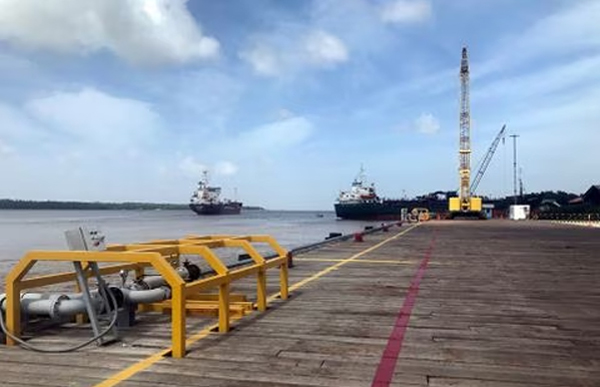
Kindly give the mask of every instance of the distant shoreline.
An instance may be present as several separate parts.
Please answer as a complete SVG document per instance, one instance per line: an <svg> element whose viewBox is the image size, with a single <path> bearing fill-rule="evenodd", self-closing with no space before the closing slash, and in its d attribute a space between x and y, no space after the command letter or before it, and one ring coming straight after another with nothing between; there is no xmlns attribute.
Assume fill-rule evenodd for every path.
<svg viewBox="0 0 600 387"><path fill-rule="evenodd" d="M188 204L160 203L128 202L117 203L109 202L90 202L68 201L44 201L24 200L0 199L0 209L5 210L185 210L189 209ZM264 210L264 208L257 206L243 206L243 210Z"/></svg>

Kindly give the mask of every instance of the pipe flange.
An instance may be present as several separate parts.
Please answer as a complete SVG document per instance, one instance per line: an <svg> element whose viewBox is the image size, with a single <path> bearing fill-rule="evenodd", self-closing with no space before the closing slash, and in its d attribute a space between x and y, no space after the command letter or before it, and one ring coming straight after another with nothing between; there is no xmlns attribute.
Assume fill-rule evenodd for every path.
<svg viewBox="0 0 600 387"><path fill-rule="evenodd" d="M149 285L145 282L143 277L139 277L141 278L137 278L134 282L134 285L130 288L137 290L148 290L150 289Z"/></svg>
<svg viewBox="0 0 600 387"><path fill-rule="evenodd" d="M60 303L65 300L71 299L67 296L62 294L54 294L50 295L49 300L50 306L48 311L50 319L59 319L60 317L59 306L60 308Z"/></svg>
<svg viewBox="0 0 600 387"><path fill-rule="evenodd" d="M160 288L165 292L165 299L170 299L171 297L171 288L166 286Z"/></svg>

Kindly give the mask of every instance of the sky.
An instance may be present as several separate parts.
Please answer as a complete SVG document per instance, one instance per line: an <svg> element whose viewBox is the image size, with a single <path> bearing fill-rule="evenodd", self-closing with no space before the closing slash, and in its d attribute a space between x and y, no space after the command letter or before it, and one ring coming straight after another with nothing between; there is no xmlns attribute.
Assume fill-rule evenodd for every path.
<svg viewBox="0 0 600 387"><path fill-rule="evenodd" d="M459 71L461 47L467 45L470 57L473 170L504 123L508 134L518 134L518 162L525 191L562 190L579 193L600 182L600 27L600 1L590 0L226 0L0 0L0 198L46 200L188 202L203 169L208 169L211 183L222 187L224 196L272 209L330 210L340 190L347 189L362 165L382 197L402 197L458 188L458 141ZM508 141L498 147L477 194L500 196L512 194L512 142Z"/></svg>

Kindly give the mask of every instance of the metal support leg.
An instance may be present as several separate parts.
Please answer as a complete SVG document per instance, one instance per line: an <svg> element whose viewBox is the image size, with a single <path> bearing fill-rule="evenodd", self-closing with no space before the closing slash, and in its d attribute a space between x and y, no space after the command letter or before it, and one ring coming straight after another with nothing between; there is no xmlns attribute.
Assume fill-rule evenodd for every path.
<svg viewBox="0 0 600 387"><path fill-rule="evenodd" d="M7 282L6 291L6 322L7 330L15 336L20 338L21 330L21 318L20 295L20 290L16 284L12 282ZM11 346L17 345L16 341L8 337L6 339L6 345Z"/></svg>
<svg viewBox="0 0 600 387"><path fill-rule="evenodd" d="M112 305L112 298L108 294L108 287L105 282L100 273L99 268L97 262L90 262L88 265L92 271L97 281L99 292L101 296L106 307L105 313L109 315L111 314L110 305L113 309L112 313L118 313L117 308L118 310L118 305ZM118 339L118 332L116 324L111 330L113 337L107 338L102 340L103 344L108 342L113 341Z"/></svg>
<svg viewBox="0 0 600 387"><path fill-rule="evenodd" d="M229 283L224 283L219 286L219 333L228 333L230 326L230 310L229 289L230 287Z"/></svg>
<svg viewBox="0 0 600 387"><path fill-rule="evenodd" d="M281 265L280 270L280 291L281 299L285 300L286 299L288 298L288 267L287 262L286 262Z"/></svg>
<svg viewBox="0 0 600 387"><path fill-rule="evenodd" d="M87 280L84 271L82 267L81 262L73 262L77 277L77 281L82 292L83 298L85 303L91 325L95 336L97 336L101 333L96 313L91 297ZM101 339L97 340L98 345L103 345L103 340Z"/></svg>
<svg viewBox="0 0 600 387"><path fill-rule="evenodd" d="M180 286L172 286L172 297L171 301L172 305L172 318L171 316L172 324L172 358L184 358L186 351L186 312L185 305L186 301L185 292L185 284L181 284Z"/></svg>
<svg viewBox="0 0 600 387"><path fill-rule="evenodd" d="M266 311L267 308L266 303L266 296L267 292L266 285L266 271L264 267L261 267L258 272L257 277L257 307L259 311Z"/></svg>

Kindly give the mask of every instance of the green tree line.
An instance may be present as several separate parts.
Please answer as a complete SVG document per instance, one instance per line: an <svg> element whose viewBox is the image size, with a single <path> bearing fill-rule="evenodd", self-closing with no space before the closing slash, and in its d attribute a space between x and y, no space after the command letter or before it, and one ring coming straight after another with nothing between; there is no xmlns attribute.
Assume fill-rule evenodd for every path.
<svg viewBox="0 0 600 387"><path fill-rule="evenodd" d="M67 201L40 201L24 200L0 199L0 209L7 209L56 210L154 210L158 209L163 210L179 210L188 208L188 204L153 203L129 202L118 203L102 202L89 202Z"/></svg>

